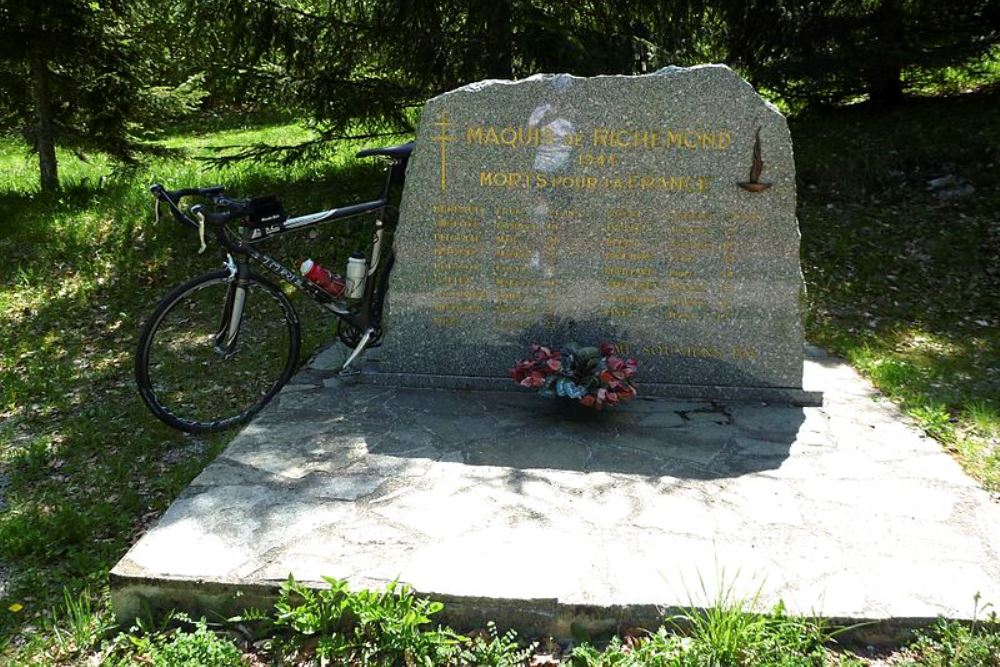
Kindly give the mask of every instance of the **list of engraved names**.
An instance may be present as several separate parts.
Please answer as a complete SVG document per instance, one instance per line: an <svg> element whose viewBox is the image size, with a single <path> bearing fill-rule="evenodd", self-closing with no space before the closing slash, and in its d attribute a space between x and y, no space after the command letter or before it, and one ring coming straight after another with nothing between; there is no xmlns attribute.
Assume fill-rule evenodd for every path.
<svg viewBox="0 0 1000 667"><path fill-rule="evenodd" d="M689 130L666 128L576 128L570 123L526 126L453 123L442 111L437 121L436 149L440 151L440 190L424 211L433 221L431 284L434 293L432 324L445 329L466 326L472 319L499 332L524 330L572 310L572 300L600 304L592 314L615 324L624 335L618 342L626 351L643 355L725 359L751 359L759 353L756 345L707 342L693 335L684 341L683 332L711 327L722 330L750 312L740 308L740 289L753 279L754 261L745 251L759 246L747 243L762 220L759 215L710 206L717 188L734 186L718 181L706 164L735 159L733 133L723 127ZM638 319L660 322L679 334L671 344L628 340L628 322ZM457 173L448 160L448 150L482 154L479 171ZM581 288L581 266L593 266L592 279ZM660 172L647 168L649 153L657 153ZM580 233L582 224L601 230L598 235ZM629 205L642 197L645 205Z"/></svg>

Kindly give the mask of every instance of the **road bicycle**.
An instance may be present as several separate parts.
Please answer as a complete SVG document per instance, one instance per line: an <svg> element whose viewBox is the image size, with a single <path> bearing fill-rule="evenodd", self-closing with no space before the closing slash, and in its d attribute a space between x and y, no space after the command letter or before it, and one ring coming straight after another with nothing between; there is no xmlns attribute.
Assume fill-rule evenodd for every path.
<svg viewBox="0 0 1000 667"><path fill-rule="evenodd" d="M392 237L398 222L398 209L389 199L402 185L413 142L396 146L362 150L356 156L382 158L388 162L387 176L379 198L297 217L287 217L279 200L273 196L244 199L229 197L222 186L168 190L158 183L151 187L158 217L163 204L178 222L198 229L203 252L207 228L226 252L225 268L199 276L173 290L157 306L142 329L135 356L135 378L141 398L155 416L174 428L193 433L223 430L248 421L272 399L297 369L301 340L300 319L284 291L257 270L258 266L307 296L337 318L338 338L352 349L340 372L357 372L351 367L365 349L379 345L383 335L383 309L393 262ZM342 296L334 296L257 247L263 240L368 215L375 217L370 244L362 253L366 268L363 279ZM182 199L195 197L208 202L182 209Z"/></svg>

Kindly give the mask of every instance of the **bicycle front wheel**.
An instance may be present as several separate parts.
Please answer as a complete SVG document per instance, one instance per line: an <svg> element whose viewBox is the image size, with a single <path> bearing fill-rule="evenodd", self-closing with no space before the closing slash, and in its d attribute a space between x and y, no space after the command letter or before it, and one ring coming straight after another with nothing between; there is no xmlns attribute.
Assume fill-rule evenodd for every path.
<svg viewBox="0 0 1000 667"><path fill-rule="evenodd" d="M201 276L179 287L160 302L141 334L135 359L135 375L140 395L153 414L172 427L192 433L222 430L247 421L269 402L293 374L297 363L300 344L300 324L292 305L280 289L256 274L252 274L241 286L224 270Z"/></svg>

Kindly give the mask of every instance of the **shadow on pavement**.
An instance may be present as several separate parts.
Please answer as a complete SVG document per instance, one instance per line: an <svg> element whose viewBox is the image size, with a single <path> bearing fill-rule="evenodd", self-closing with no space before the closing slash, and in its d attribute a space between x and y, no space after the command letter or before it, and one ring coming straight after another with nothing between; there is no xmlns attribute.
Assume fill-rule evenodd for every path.
<svg viewBox="0 0 1000 667"><path fill-rule="evenodd" d="M357 385L286 394L256 420L255 427L294 450L303 446L280 436L296 431L311 442L363 442L368 454L520 469L548 469L696 479L728 478L780 467L805 420L803 408L754 405L719 405L706 402L679 402L662 399L636 400L612 412L596 413L576 405L515 392L464 392Z"/></svg>

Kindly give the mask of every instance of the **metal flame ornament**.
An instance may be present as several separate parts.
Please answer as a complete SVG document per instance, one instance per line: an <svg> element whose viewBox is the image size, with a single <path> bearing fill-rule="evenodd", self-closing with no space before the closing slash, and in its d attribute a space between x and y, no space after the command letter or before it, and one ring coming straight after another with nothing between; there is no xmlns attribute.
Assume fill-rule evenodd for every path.
<svg viewBox="0 0 1000 667"><path fill-rule="evenodd" d="M756 129L756 136L753 151L753 160L749 175L748 181L738 183L739 187L750 192L761 192L771 187L772 183L768 183L760 182L760 176L763 170L764 164L762 158L760 134L761 126Z"/></svg>

